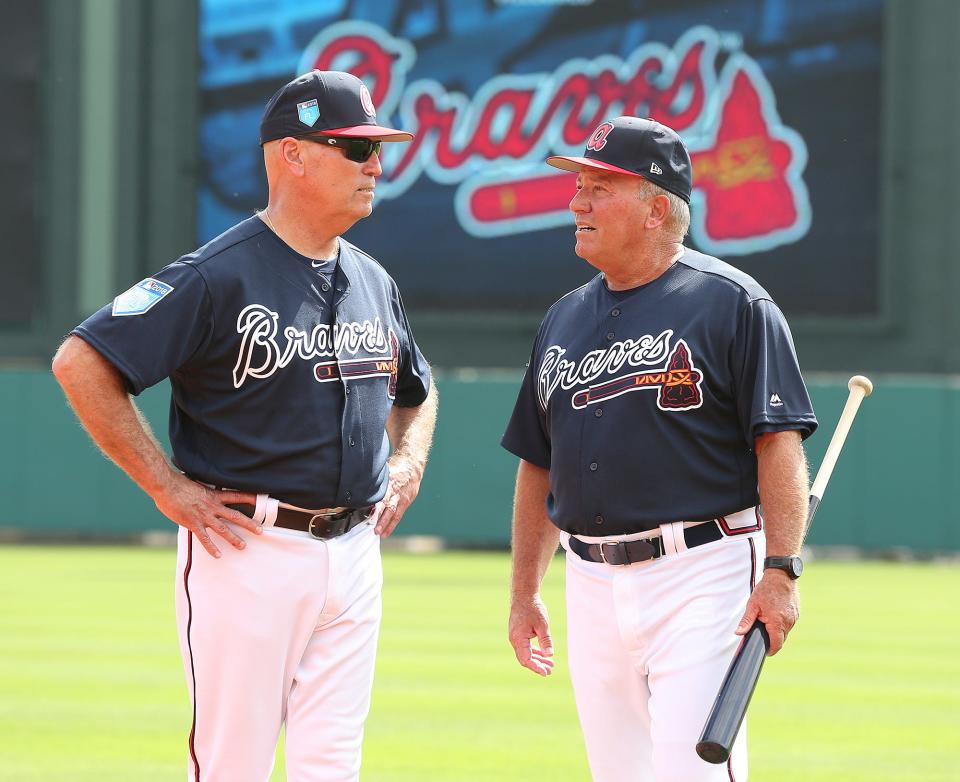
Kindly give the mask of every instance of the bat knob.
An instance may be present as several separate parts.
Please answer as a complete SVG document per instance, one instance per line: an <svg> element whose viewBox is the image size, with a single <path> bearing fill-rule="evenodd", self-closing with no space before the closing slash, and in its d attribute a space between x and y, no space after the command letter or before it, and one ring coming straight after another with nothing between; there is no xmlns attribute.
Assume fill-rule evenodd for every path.
<svg viewBox="0 0 960 782"><path fill-rule="evenodd" d="M710 741L701 741L696 746L696 751L700 758L709 763L716 764L721 764L726 762L729 757L729 751L718 743Z"/></svg>
<svg viewBox="0 0 960 782"><path fill-rule="evenodd" d="M861 375L857 375L850 378L848 382L848 389L852 391L855 388L860 388L864 391L864 396L869 396L873 390L873 383L866 377Z"/></svg>

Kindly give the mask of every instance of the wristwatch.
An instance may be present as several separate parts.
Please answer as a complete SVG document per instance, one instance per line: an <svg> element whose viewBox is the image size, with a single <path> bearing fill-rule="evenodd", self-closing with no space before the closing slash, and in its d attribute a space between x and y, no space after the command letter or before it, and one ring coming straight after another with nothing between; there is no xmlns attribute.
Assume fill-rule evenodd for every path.
<svg viewBox="0 0 960 782"><path fill-rule="evenodd" d="M764 569L773 568L782 570L795 580L799 578L803 571L803 562L799 556L793 555L791 556L773 556L764 558Z"/></svg>

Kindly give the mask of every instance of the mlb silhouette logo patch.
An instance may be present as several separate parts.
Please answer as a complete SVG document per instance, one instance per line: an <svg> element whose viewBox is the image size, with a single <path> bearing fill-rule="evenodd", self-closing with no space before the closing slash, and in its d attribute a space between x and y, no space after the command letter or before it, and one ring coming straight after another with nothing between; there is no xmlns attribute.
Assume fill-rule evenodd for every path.
<svg viewBox="0 0 960 782"><path fill-rule="evenodd" d="M319 119L318 101L314 99L309 101L297 104L298 116L301 122L306 125L312 127Z"/></svg>
<svg viewBox="0 0 960 782"><path fill-rule="evenodd" d="M123 316L142 315L150 309L166 296L174 290L173 286L153 278L146 278L114 299L112 310L112 316Z"/></svg>

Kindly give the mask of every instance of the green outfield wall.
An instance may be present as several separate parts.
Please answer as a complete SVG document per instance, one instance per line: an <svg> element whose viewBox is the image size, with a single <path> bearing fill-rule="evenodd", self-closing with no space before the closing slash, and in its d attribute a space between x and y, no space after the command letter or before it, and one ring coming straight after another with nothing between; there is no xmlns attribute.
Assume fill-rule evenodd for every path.
<svg viewBox="0 0 960 782"><path fill-rule="evenodd" d="M863 406L835 472L809 541L818 545L856 546L876 553L908 549L921 554L960 551L960 377L874 376L876 390ZM69 411L51 374L34 370L0 372L0 408L6 411L0 480L4 500L0 528L11 535L38 537L123 537L173 528L140 490L96 450ZM497 445L513 403L520 373L463 370L438 377L441 407L435 447L419 499L402 522L397 534L440 536L453 545L505 545L509 539L509 521L516 459ZM822 427L806 444L813 470L819 463L847 395L845 376L813 375L807 378ZM167 385L147 391L138 401L162 439L166 442Z"/></svg>

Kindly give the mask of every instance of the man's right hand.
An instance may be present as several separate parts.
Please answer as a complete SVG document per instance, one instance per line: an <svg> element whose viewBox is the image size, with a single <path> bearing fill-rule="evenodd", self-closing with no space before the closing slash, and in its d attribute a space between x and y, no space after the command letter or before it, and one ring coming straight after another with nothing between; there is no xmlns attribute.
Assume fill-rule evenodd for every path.
<svg viewBox="0 0 960 782"><path fill-rule="evenodd" d="M237 550L245 548L245 542L232 528L237 526L259 535L263 532L260 524L236 510L226 507L227 503L256 505L256 495L242 492L221 491L213 490L194 481L179 473L171 473L170 480L154 498L155 503L160 512L177 524L193 532L210 555L218 558L222 555L212 540L209 531L214 531Z"/></svg>
<svg viewBox="0 0 960 782"><path fill-rule="evenodd" d="M549 629L549 621L546 608L540 597L537 595L530 599L520 600L515 599L511 606L508 635L510 642L514 649L518 663L541 676L551 675L554 666L553 653L553 644ZM537 638L539 648L534 648L531 644L532 638Z"/></svg>

